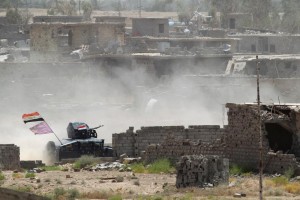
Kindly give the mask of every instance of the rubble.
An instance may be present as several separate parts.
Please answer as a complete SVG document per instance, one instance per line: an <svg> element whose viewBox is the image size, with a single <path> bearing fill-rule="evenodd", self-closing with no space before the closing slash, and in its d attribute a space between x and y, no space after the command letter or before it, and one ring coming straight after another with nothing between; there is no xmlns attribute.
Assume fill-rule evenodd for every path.
<svg viewBox="0 0 300 200"><path fill-rule="evenodd" d="M177 169L176 186L178 188L190 186L205 187L210 187L218 185L222 183L228 184L229 178L229 163L228 159L225 159L219 156L213 156L193 155L188 156L182 156L177 164L176 169Z"/></svg>
<svg viewBox="0 0 300 200"><path fill-rule="evenodd" d="M98 164L90 169L94 170L92 171L107 170L120 169L125 167L125 165L121 163L117 162L111 162L113 163L107 162L106 163Z"/></svg>

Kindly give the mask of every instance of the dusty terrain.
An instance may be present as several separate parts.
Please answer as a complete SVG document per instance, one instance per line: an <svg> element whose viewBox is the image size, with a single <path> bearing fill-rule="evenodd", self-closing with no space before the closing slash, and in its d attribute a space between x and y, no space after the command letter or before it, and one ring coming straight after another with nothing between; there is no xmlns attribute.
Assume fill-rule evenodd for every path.
<svg viewBox="0 0 300 200"><path fill-rule="evenodd" d="M123 198L136 199L154 199L159 197L161 199L237 199L232 196L237 192L244 193L248 196L241 199L258 199L258 178L255 174L245 177L230 177L231 186L224 185L213 188L193 188L179 189L175 188L176 174L135 174L131 172L121 172L113 170L114 171L98 171L94 172L86 171L77 172L69 171L49 171L37 173L35 178L24 178L25 173L18 173L17 175L11 171L4 171L5 179L2 183L2 187L10 188L22 191L30 192L41 195L46 196L53 193L56 188L64 188L65 190L76 189L88 199L102 199L110 195L120 194ZM266 178L264 184L265 190L264 192L266 199L272 199L283 200L288 199L292 200L300 199L299 193L293 194L286 192L283 186L275 186L270 183L270 178ZM116 176L125 178L119 182L115 181Z"/></svg>

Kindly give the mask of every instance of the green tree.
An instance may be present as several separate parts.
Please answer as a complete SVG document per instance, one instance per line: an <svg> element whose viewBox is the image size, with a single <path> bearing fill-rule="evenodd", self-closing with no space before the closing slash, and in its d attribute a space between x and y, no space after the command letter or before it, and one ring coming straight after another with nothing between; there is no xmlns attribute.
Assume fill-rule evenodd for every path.
<svg viewBox="0 0 300 200"><path fill-rule="evenodd" d="M93 9L91 3L87 2L89 1L84 1L83 3L82 1L82 5L83 15L85 20L91 20L91 16Z"/></svg>
<svg viewBox="0 0 300 200"><path fill-rule="evenodd" d="M300 27L300 11L299 13L300 5L300 1L298 0L282 0L282 6L284 14L283 17L281 27L283 31L286 31L292 33L299 33Z"/></svg>

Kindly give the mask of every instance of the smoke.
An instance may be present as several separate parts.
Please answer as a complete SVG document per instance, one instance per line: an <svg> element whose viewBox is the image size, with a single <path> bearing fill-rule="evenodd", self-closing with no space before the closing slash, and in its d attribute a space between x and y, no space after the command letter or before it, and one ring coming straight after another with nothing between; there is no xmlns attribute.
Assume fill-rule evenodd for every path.
<svg viewBox="0 0 300 200"><path fill-rule="evenodd" d="M187 62L183 70L178 73L167 73L158 77L154 71L145 66L137 65L131 68L122 66L116 67L111 65L108 69L99 64L60 64L56 65L46 64L8 64L2 68L0 93L3 94L0 99L1 111L0 115L1 119L0 130L2 144L12 143L20 146L21 159L43 159L43 151L47 142L52 141L58 142L53 134L41 135L34 135L22 121L21 114L37 111L41 114L55 132L59 138L67 138L66 128L68 123L76 121L85 122L91 127L103 124L103 128L98 129L98 138L103 138L107 143L111 143L112 134L123 132L130 126L134 126L137 130L140 126L189 125L223 125L227 123L224 119L226 114L224 107L227 102L242 103L256 101L256 78L226 78L217 74L215 70L211 72L215 76L199 75L199 65L192 62ZM275 102L278 98L278 92L273 83L262 83L262 102ZM175 69L183 68L180 63L171 66ZM201 67L216 69L216 66L205 65Z"/></svg>

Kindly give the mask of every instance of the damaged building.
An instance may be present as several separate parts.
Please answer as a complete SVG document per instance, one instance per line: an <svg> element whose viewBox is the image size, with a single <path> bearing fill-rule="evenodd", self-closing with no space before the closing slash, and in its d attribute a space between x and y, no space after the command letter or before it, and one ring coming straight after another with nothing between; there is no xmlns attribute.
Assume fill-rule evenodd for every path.
<svg viewBox="0 0 300 200"><path fill-rule="evenodd" d="M88 47L91 51L93 49L98 52L105 51L109 52L113 48L124 45L125 41L124 37L125 33L124 29L126 25L123 23L59 23L34 23L31 25L30 36L31 40L30 53L30 61L57 61L68 55L75 50L82 49L82 51L87 50Z"/></svg>
<svg viewBox="0 0 300 200"><path fill-rule="evenodd" d="M228 110L228 124L222 128L218 126L190 126L186 129L184 126L152 127L143 127L135 132L130 128L127 132L113 135L113 148L117 157L124 153L130 156L143 156L146 162L150 162L159 158L168 158L176 161L180 156L187 155L217 155L228 159L231 164L237 164L247 168L257 170L259 161L259 131L257 105L253 104L233 104L229 103L225 105ZM299 174L300 164L298 160L300 157L299 143L300 123L300 105L294 104L288 105L261 105L261 111L262 121L261 125L263 136L263 159L264 171L268 173L282 173L291 168L295 169L295 173Z"/></svg>

